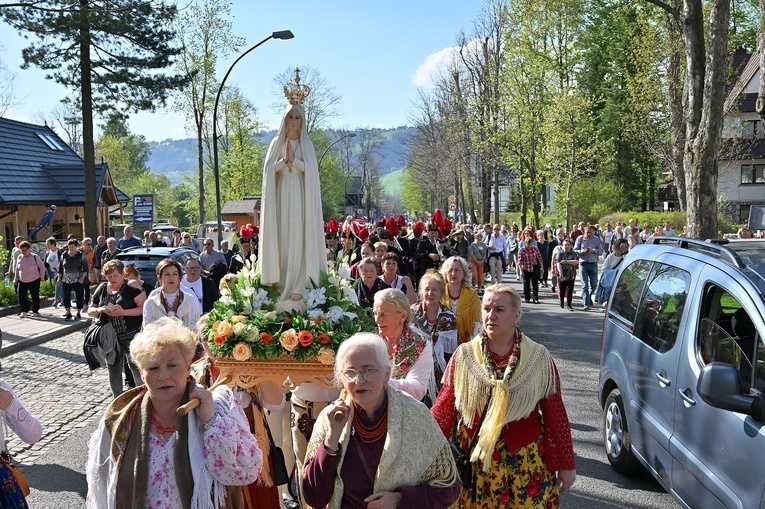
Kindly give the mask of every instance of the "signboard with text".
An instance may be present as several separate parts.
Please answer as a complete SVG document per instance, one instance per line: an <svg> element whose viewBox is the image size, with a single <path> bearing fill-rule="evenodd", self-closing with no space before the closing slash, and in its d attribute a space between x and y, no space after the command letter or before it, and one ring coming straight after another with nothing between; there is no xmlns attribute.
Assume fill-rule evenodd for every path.
<svg viewBox="0 0 765 509"><path fill-rule="evenodd" d="M143 194L141 195L133 195L133 224L152 224L154 221L154 194Z"/></svg>

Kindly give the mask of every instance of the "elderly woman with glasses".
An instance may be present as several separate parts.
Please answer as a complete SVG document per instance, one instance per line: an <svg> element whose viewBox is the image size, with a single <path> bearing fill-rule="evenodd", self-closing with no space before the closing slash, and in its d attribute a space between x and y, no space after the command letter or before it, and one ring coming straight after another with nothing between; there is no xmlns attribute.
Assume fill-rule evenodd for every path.
<svg viewBox="0 0 765 509"><path fill-rule="evenodd" d="M86 507L96 509L123 507L148 507L220 509L225 506L226 486L248 485L256 480L262 464L262 454L241 407L231 390L224 384L210 393L190 378L190 365L197 345L196 334L174 319L163 318L146 327L130 344L130 354L138 366L144 384L117 397L108 407L90 441L87 471L88 490ZM199 406L184 416L178 416L177 408L195 398L199 400Z"/></svg>
<svg viewBox="0 0 765 509"><path fill-rule="evenodd" d="M392 388L388 383L391 372L387 346L381 338L373 334L360 333L343 342L338 351L335 366L335 379L346 395L324 409L316 420L306 456L306 466L303 473L303 491L306 502L312 507L362 507L366 508L411 507L446 508L456 501L461 488L449 445L425 406Z"/></svg>

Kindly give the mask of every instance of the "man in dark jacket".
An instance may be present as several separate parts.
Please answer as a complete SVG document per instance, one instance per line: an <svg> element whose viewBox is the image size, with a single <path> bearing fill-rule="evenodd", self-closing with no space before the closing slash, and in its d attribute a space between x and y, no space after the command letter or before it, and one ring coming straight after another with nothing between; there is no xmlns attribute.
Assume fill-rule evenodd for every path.
<svg viewBox="0 0 765 509"><path fill-rule="evenodd" d="M438 227L435 223L428 224L428 235L418 243L417 250L415 254L415 269L418 282L427 269L438 269L442 261L438 241Z"/></svg>
<svg viewBox="0 0 765 509"><path fill-rule="evenodd" d="M220 296L218 288L212 279L202 275L202 265L198 259L193 258L186 261L185 274L181 281L181 288L190 294L194 295L199 304L201 314L210 312L214 308L214 303L218 300Z"/></svg>

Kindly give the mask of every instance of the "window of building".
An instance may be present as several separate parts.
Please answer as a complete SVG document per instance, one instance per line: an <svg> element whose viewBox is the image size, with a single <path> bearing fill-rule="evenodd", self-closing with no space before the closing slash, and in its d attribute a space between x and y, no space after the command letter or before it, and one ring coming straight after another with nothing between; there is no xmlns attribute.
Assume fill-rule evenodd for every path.
<svg viewBox="0 0 765 509"><path fill-rule="evenodd" d="M741 164L741 184L760 184L765 183L765 165L761 164Z"/></svg>
<svg viewBox="0 0 765 509"><path fill-rule="evenodd" d="M765 127L763 124L762 120L750 120L743 122L743 138L748 139L765 139Z"/></svg>

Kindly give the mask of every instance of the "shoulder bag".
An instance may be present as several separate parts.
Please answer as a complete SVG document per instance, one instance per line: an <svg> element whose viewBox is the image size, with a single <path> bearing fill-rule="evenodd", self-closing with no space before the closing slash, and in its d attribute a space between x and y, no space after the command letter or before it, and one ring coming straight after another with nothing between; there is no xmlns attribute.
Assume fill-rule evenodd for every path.
<svg viewBox="0 0 765 509"><path fill-rule="evenodd" d="M452 437L449 441L450 448L455 461L458 473L464 489L469 490L472 486L473 477L472 464L470 461L471 454L477 440L478 434L484 420L489 403L488 399L479 422L474 435L466 452L464 453L456 441L456 432L459 419L455 420L455 425Z"/></svg>
<svg viewBox="0 0 765 509"><path fill-rule="evenodd" d="M8 468L13 475L14 479L25 498L30 495L30 486L18 467L12 464L10 455L7 451L3 451L0 455L0 464Z"/></svg>

